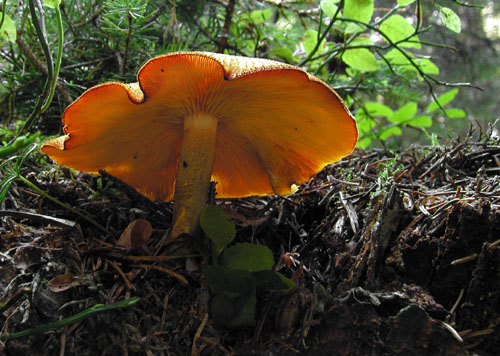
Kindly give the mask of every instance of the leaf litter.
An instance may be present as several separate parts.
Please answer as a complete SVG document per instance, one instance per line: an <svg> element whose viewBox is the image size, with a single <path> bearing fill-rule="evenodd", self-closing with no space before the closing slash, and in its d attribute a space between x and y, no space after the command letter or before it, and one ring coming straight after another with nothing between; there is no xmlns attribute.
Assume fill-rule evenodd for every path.
<svg viewBox="0 0 500 356"><path fill-rule="evenodd" d="M258 293L255 326L234 330L218 329L207 315L211 296L198 266L204 266L211 250L207 239L201 236L169 242L167 236L172 213L170 204L150 201L109 175L99 178L82 173L73 178L67 170L57 168L57 174L48 174L28 162L24 174L32 182L54 197L79 210L106 229L108 234L42 197L17 180L0 207L0 333L4 335L67 318L97 304L109 304L137 296L141 300L131 307L105 312L56 330L0 343L0 349L7 355L99 354L198 355L448 355L495 355L500 346L500 174L500 145L491 135L475 140L468 136L441 147L414 147L396 152L380 149L357 151L347 158L327 167L291 196L220 200L218 204L236 224L236 243L250 242L264 244L272 250L278 264L273 267L296 282L296 288L284 293ZM98 178L113 183L112 190L99 191ZM138 226L126 228L134 220Z"/></svg>

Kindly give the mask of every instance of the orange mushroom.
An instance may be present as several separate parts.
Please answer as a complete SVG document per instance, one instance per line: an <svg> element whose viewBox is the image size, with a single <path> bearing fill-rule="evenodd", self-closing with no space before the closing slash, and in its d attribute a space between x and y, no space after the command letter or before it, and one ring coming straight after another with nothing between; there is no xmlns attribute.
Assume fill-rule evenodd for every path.
<svg viewBox="0 0 500 356"><path fill-rule="evenodd" d="M45 142L41 149L58 163L81 171L96 172L101 169L127 183L151 199L174 200L172 238L184 233L192 234L195 230L206 202L210 180L217 181L217 197L231 198L273 194L285 195L290 193L292 184L304 183L326 165L334 162L349 154L357 143L357 131L355 121L338 96L327 84L297 67L269 60L210 53L180 52L152 58L138 72L138 83L126 84L114 82L98 85L88 90L65 110L63 119L65 135Z"/></svg>

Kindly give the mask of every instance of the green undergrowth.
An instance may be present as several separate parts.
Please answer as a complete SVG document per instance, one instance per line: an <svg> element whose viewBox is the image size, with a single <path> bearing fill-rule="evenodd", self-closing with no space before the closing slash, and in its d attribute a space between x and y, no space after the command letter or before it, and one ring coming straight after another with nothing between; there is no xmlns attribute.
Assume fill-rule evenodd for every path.
<svg viewBox="0 0 500 356"><path fill-rule="evenodd" d="M255 313L257 302L256 291L260 289L271 292L281 292L289 290L294 287L294 283L282 274L273 270L274 262L272 251L264 245L247 243L239 243L231 245L236 235L234 224L222 210L215 206L207 206L201 217L200 223L203 230L212 243L212 264L204 269L203 275L212 293L210 308L211 315L215 323L219 326L229 328L238 328L251 326L255 324Z"/></svg>

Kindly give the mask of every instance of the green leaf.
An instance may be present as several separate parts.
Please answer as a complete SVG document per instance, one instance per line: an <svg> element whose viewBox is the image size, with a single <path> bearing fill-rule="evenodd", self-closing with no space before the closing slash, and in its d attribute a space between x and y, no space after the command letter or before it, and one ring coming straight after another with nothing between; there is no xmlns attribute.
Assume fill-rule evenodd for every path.
<svg viewBox="0 0 500 356"><path fill-rule="evenodd" d="M305 32L303 36L303 41L302 43L307 54L311 54L315 47L317 43L318 36L318 32L315 30L310 29ZM327 48L326 40L323 39L316 53L319 54L323 53Z"/></svg>
<svg viewBox="0 0 500 356"><path fill-rule="evenodd" d="M28 139L23 142L23 145L26 145L20 155L19 159L16 163L14 170L18 172L18 174L21 167L32 152L39 148L38 144L30 142L29 139Z"/></svg>
<svg viewBox="0 0 500 356"><path fill-rule="evenodd" d="M341 1L339 0L321 0L320 5L321 10L325 13L328 17L333 18L338 9L338 5L334 5L339 2Z"/></svg>
<svg viewBox="0 0 500 356"><path fill-rule="evenodd" d="M225 295L219 294L211 298L210 305L210 314L213 320L217 326L224 327L230 320L234 318L237 312L236 308L233 304L233 299Z"/></svg>
<svg viewBox="0 0 500 356"><path fill-rule="evenodd" d="M421 115L412 119L408 124L415 127L431 127L433 122L431 117L426 115Z"/></svg>
<svg viewBox="0 0 500 356"><path fill-rule="evenodd" d="M1 37L11 42L15 42L16 40L16 28L15 24L8 15L4 14L4 21L1 28L0 29L0 37ZM0 11L0 19L2 15Z"/></svg>
<svg viewBox="0 0 500 356"><path fill-rule="evenodd" d="M283 59L288 62L294 62L294 60L293 53L291 49L287 47L278 47L280 48L275 48L270 51L269 54L271 56L278 57Z"/></svg>
<svg viewBox="0 0 500 356"><path fill-rule="evenodd" d="M357 122L358 130L360 134L368 134L372 133L377 124L377 122L371 118L365 117L364 119L360 120ZM358 115L356 115L357 120L358 119Z"/></svg>
<svg viewBox="0 0 500 356"><path fill-rule="evenodd" d="M365 149L371 144L372 140L372 138L370 137L365 137L358 140L357 147L359 147L363 149Z"/></svg>
<svg viewBox="0 0 500 356"><path fill-rule="evenodd" d="M358 130L359 132L359 126L361 121L364 120L368 119L369 117L365 111L366 110L358 110L355 115L356 120L357 122Z"/></svg>
<svg viewBox="0 0 500 356"><path fill-rule="evenodd" d="M456 88L446 92L438 97L438 101L441 105L443 107L445 106L454 99L457 94L458 94L459 90L460 89ZM439 108L438 104L434 101L434 102L430 103L427 108L427 111L431 112Z"/></svg>
<svg viewBox="0 0 500 356"><path fill-rule="evenodd" d="M0 171L9 164L10 164L15 160L19 160L19 156L14 155L10 155L8 158L2 161L1 160L0 167ZM0 156L0 158L1 158L3 159L4 158ZM6 148L5 146L2 150ZM15 172L11 172L14 173L15 176ZM9 147L8 145L7 148Z"/></svg>
<svg viewBox="0 0 500 356"><path fill-rule="evenodd" d="M417 62L422 71L426 74L431 74L438 75L440 72L439 67L430 60L425 58L417 60Z"/></svg>
<svg viewBox="0 0 500 356"><path fill-rule="evenodd" d="M374 117L378 116L387 117L391 116L394 114L391 108L381 103L377 102L366 102L364 106L365 110L367 111L370 116Z"/></svg>
<svg viewBox="0 0 500 356"><path fill-rule="evenodd" d="M350 107L354 105L355 101L353 97L351 95L347 94L348 95L344 98L344 102L346 106L346 107ZM347 76L341 74L341 75L338 76L339 78L342 77L342 80L349 80Z"/></svg>
<svg viewBox="0 0 500 356"><path fill-rule="evenodd" d="M402 131L400 127L396 126L388 128L387 128L383 130L379 133L379 137L381 140L385 140L390 137L395 135L400 136L402 133Z"/></svg>
<svg viewBox="0 0 500 356"><path fill-rule="evenodd" d="M280 273L273 270L264 270L262 271L257 271L252 273L257 287L273 292L285 291L289 290L296 285L291 280Z"/></svg>
<svg viewBox="0 0 500 356"><path fill-rule="evenodd" d="M416 1L417 0L397 0L397 3L401 6L405 6L410 4Z"/></svg>
<svg viewBox="0 0 500 356"><path fill-rule="evenodd" d="M416 71L416 69L411 63L408 58L401 53L398 49L392 49L384 55L385 59L392 65L397 67L402 68L405 70L411 70ZM410 57L414 56L410 53L405 51Z"/></svg>
<svg viewBox="0 0 500 356"><path fill-rule="evenodd" d="M440 7L440 17L443 22L443 23L447 28L456 33L460 33L461 31L461 22L460 18L454 11L449 8L445 7Z"/></svg>
<svg viewBox="0 0 500 356"><path fill-rule="evenodd" d="M61 1L62 0L43 0L43 4L51 8L54 8L60 5Z"/></svg>
<svg viewBox="0 0 500 356"><path fill-rule="evenodd" d="M464 110L457 108L451 108L445 110L446 116L449 118L462 118L466 117L466 113Z"/></svg>
<svg viewBox="0 0 500 356"><path fill-rule="evenodd" d="M362 32L366 30L366 27L356 23L349 23L346 28L345 31L346 34L352 34L356 32Z"/></svg>
<svg viewBox="0 0 500 356"><path fill-rule="evenodd" d="M411 118L416 114L418 109L417 104L416 102L409 102L401 108L396 111L391 117L387 117L389 121L395 123L403 123Z"/></svg>
<svg viewBox="0 0 500 356"><path fill-rule="evenodd" d="M254 290L237 299L233 304L238 312L233 319L228 322L227 327L229 328L240 328L253 326L255 323L255 313L257 301L256 294L255 290Z"/></svg>
<svg viewBox="0 0 500 356"><path fill-rule="evenodd" d="M254 289L237 298L231 298L225 295L216 295L211 299L210 306L210 310L211 316L217 326L221 327L234 328L248 327L255 324L256 294L255 289Z"/></svg>
<svg viewBox="0 0 500 356"><path fill-rule="evenodd" d="M342 57L343 61L352 68L362 71L374 71L379 69L379 65L373 53L368 50L369 49L363 48L354 49L346 50Z"/></svg>
<svg viewBox="0 0 500 356"><path fill-rule="evenodd" d="M222 265L229 269L236 269L245 270L251 272L255 271L271 269L274 264L273 256L271 250L267 247L263 245L246 243L239 243L225 250L222 256Z"/></svg>
<svg viewBox="0 0 500 356"><path fill-rule="evenodd" d="M416 64L414 65L409 61L411 60L407 57L397 49L392 49L384 55L384 58L392 65L393 69L401 72L405 77L409 77L413 78L419 74L415 65L421 68L420 69L425 73L430 74L439 74L439 68L432 62L428 59L424 58L423 59L415 58L411 52L406 51L403 53L407 54L414 62Z"/></svg>
<svg viewBox="0 0 500 356"><path fill-rule="evenodd" d="M250 12L249 16L253 24L260 24L265 22L269 20L272 16L273 12L272 13L272 9L268 8L269 9L259 10L255 10L251 12Z"/></svg>
<svg viewBox="0 0 500 356"><path fill-rule="evenodd" d="M207 284L213 293L218 294L223 294L232 298L238 297L246 293L255 287L254 280L250 272L243 270L236 270L228 269L218 265L213 265L203 269L203 275Z"/></svg>
<svg viewBox="0 0 500 356"><path fill-rule="evenodd" d="M0 184L0 204L4 200L13 182L17 179L17 175L13 174L15 173L11 173L5 177Z"/></svg>
<svg viewBox="0 0 500 356"><path fill-rule="evenodd" d="M133 297L128 299L122 300L108 305L100 304L96 304L76 314L74 314L64 319L48 323L35 327L22 330L14 333L4 334L0 337L0 342L4 343L5 341L33 335L45 333L52 330L60 330L65 326L79 322L92 316L94 316L99 313L105 312L121 308L131 307L141 300L137 297Z"/></svg>
<svg viewBox="0 0 500 356"><path fill-rule="evenodd" d="M236 232L234 223L229 218L220 208L212 205L208 205L203 212L200 219L200 225L205 233L212 241L216 245L217 255L219 255L222 251L235 237Z"/></svg>
<svg viewBox="0 0 500 356"><path fill-rule="evenodd" d="M369 23L372 17L374 9L374 0L344 0L344 9L343 13L344 17L356 20L367 23Z"/></svg>
<svg viewBox="0 0 500 356"><path fill-rule="evenodd" d="M406 19L400 15L396 14L390 17L386 20L380 25L380 31L386 35L392 42L398 42L404 39L413 34L415 30L412 25L410 25ZM403 42L399 44L402 47L422 48L421 47L418 36L416 35L408 39L415 42Z"/></svg>

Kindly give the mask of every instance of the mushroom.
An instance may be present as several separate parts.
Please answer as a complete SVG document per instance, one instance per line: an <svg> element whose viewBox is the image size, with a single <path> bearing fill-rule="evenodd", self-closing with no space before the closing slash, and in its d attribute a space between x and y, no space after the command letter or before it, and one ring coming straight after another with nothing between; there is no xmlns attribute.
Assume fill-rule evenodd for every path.
<svg viewBox="0 0 500 356"><path fill-rule="evenodd" d="M275 194L282 195L290 194L292 185L306 182L326 165L334 162L349 154L357 142L356 123L338 95L326 83L297 67L270 60L200 52L178 52L152 58L138 72L138 83L126 84L115 82L105 83L89 89L66 109L63 116L64 135L44 143L42 150L59 164L88 172L103 170L127 183L149 198L174 202L171 237L175 238L184 233L193 235L205 204L211 179L217 183L217 197L230 198Z"/></svg>

